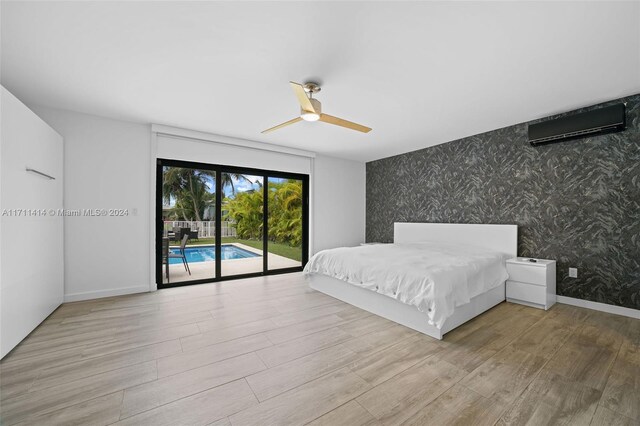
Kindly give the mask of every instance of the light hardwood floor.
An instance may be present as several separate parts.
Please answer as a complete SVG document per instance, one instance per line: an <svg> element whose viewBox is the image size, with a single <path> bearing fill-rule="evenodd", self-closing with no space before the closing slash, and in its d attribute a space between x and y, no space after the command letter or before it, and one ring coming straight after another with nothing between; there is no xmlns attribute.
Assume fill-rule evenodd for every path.
<svg viewBox="0 0 640 426"><path fill-rule="evenodd" d="M547 312L505 302L446 335L440 342L309 289L300 273L263 278L171 289L151 293L64 304L1 362L1 424L64 425L86 424L171 425L183 424L220 425L369 425L519 424L640 425L640 321L559 304Z"/></svg>

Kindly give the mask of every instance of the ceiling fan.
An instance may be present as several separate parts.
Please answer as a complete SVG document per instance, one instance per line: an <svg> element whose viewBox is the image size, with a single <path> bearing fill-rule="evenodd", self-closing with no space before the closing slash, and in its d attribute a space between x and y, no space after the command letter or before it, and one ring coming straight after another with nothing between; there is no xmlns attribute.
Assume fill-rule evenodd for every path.
<svg viewBox="0 0 640 426"><path fill-rule="evenodd" d="M319 121L347 128L365 133L371 132L371 128L355 123L336 117L322 113L321 104L318 100L313 98L313 94L321 90L320 86L316 83L308 82L303 85L295 82L290 82L301 108L300 116L288 121L265 130L261 133L268 133L303 120L308 121Z"/></svg>

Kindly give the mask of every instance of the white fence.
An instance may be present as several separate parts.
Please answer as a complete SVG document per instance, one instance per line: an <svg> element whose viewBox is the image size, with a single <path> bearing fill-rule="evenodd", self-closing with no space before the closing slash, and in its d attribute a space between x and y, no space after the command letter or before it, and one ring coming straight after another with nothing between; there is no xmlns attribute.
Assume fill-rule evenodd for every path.
<svg viewBox="0 0 640 426"><path fill-rule="evenodd" d="M164 237L170 231L178 230L180 228L188 228L192 230L197 230L199 238L215 238L215 221L164 221ZM221 221L221 237L233 237L237 236L235 224L228 221Z"/></svg>

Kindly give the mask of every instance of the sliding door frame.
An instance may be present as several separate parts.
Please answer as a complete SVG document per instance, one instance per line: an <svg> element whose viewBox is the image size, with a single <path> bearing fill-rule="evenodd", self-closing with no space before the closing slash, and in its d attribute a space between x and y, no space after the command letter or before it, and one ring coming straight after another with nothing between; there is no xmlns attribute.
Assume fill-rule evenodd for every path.
<svg viewBox="0 0 640 426"><path fill-rule="evenodd" d="M280 274L302 271L308 260L309 248L309 175L270 170L214 164L202 163L170 159L156 158L156 165L155 246L155 263L156 283L158 289L231 280ZM162 238L164 233L163 208L163 167L179 167L212 171L216 172L215 188L216 192L215 243L215 277L174 283L163 283ZM222 208L222 180L220 176L224 173L229 173L259 176L263 177L263 270L258 272L226 276L222 276L221 242L222 238L221 234L222 222L221 214ZM303 193L302 216L302 253L301 266L269 270L268 265L268 190L269 178L293 179L302 181Z"/></svg>

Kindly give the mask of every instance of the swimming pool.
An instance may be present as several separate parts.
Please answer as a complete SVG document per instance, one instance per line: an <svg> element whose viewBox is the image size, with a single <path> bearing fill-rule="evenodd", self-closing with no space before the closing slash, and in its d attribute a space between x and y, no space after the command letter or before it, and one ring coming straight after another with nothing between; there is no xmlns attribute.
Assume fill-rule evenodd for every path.
<svg viewBox="0 0 640 426"><path fill-rule="evenodd" d="M212 246L194 246L185 248L185 254L188 262L193 263L209 261L215 261L215 246L211 245ZM261 255L252 252L230 244L225 245L221 245L221 259L224 260L240 259L245 258L260 257ZM169 258L169 264L178 264L182 263L182 259L178 258ZM176 254L180 254L180 250L177 248L170 248L170 252Z"/></svg>

